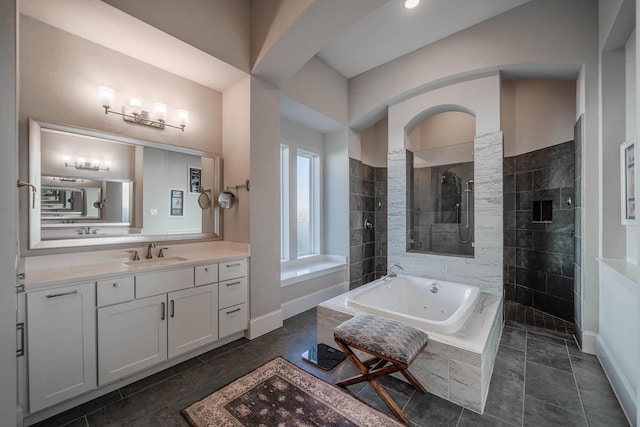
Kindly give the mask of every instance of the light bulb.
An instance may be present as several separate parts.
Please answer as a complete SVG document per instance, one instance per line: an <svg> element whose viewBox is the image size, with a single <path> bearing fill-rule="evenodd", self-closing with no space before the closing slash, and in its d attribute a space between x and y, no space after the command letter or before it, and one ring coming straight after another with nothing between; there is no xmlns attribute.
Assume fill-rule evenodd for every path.
<svg viewBox="0 0 640 427"><path fill-rule="evenodd" d="M106 109L111 108L113 104L115 92L112 88L104 86L99 86L98 90L99 94L99 99L102 106Z"/></svg>
<svg viewBox="0 0 640 427"><path fill-rule="evenodd" d="M163 103L157 102L154 105L156 119L162 122L166 121L167 113L167 105Z"/></svg>
<svg viewBox="0 0 640 427"><path fill-rule="evenodd" d="M76 165L80 167L83 167L85 164L85 159L82 157L78 157L77 162L76 160Z"/></svg>
<svg viewBox="0 0 640 427"><path fill-rule="evenodd" d="M185 126L188 124L189 120L189 111L184 109L178 109L177 112L179 125L181 126Z"/></svg>
<svg viewBox="0 0 640 427"><path fill-rule="evenodd" d="M420 0L405 0L403 4L406 9L412 9L416 7L417 7L420 2Z"/></svg>
<svg viewBox="0 0 640 427"><path fill-rule="evenodd" d="M138 98L130 98L129 102L129 106L133 115L140 115L142 112L142 99Z"/></svg>

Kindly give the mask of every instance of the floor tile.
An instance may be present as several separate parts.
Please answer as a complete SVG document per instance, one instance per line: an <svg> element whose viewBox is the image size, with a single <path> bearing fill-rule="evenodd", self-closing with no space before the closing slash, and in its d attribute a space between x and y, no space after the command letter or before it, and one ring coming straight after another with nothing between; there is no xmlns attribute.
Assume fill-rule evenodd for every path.
<svg viewBox="0 0 640 427"><path fill-rule="evenodd" d="M525 396L529 396L550 404L556 406L561 407L569 411L576 413L581 413L583 412L578 392L573 375L569 373L532 362L526 362L525 392Z"/></svg>
<svg viewBox="0 0 640 427"><path fill-rule="evenodd" d="M524 394L524 378L518 378L508 373L503 374L499 372L494 371L490 384L487 399L485 406L484 413L496 417L496 418L515 425L521 425L522 421L523 402Z"/></svg>
<svg viewBox="0 0 640 427"><path fill-rule="evenodd" d="M198 358L193 358L186 361L164 370L135 382L119 389L123 397L126 397L167 379L172 377L191 368L198 366L202 363Z"/></svg>
<svg viewBox="0 0 640 427"><path fill-rule="evenodd" d="M180 414L177 418L167 407L165 407L147 416L142 417L131 422L124 423L122 427L188 427L189 425Z"/></svg>
<svg viewBox="0 0 640 427"><path fill-rule="evenodd" d="M612 393L604 393L584 391L580 391L581 398L583 403L587 419L590 427L628 427L629 424L614 394Z"/></svg>
<svg viewBox="0 0 640 427"><path fill-rule="evenodd" d="M458 423L457 427L518 427L522 424L518 423L512 423L506 422L487 414L480 415L474 412L464 409Z"/></svg>
<svg viewBox="0 0 640 427"><path fill-rule="evenodd" d="M182 374L194 388L199 388L204 385L210 383L215 379L225 374L234 372L240 367L248 363L258 359L254 353L247 350L243 347L239 347L223 353L219 353L204 362L195 369L189 369Z"/></svg>
<svg viewBox="0 0 640 427"><path fill-rule="evenodd" d="M496 374L500 374L504 376L509 377L522 381L524 380L525 370L525 352L508 347L500 347L497 353L493 373Z"/></svg>
<svg viewBox="0 0 640 427"><path fill-rule="evenodd" d="M462 411L462 407L429 393L424 394L420 393L415 393L404 408L403 413L414 423L420 426L456 426L460 417Z"/></svg>
<svg viewBox="0 0 640 427"><path fill-rule="evenodd" d="M587 391L604 393L609 394L613 394L613 391L605 374L601 366L597 360L591 360L579 358L572 358L571 360L577 384L580 391Z"/></svg>
<svg viewBox="0 0 640 427"><path fill-rule="evenodd" d="M582 427L586 427L587 423L584 415L564 410L560 407L550 404L526 395L525 400L523 426L540 427L565 427L569 426Z"/></svg>
<svg viewBox="0 0 640 427"><path fill-rule="evenodd" d="M65 425L80 418L89 413L93 412L118 401L123 399L119 391L114 391L73 408L34 425L33 427L37 427L60 426Z"/></svg>
<svg viewBox="0 0 640 427"><path fill-rule="evenodd" d="M503 331L500 342L500 346L504 346L512 348L519 350L525 350L526 340L526 331L516 328L505 326L503 329Z"/></svg>
<svg viewBox="0 0 640 427"><path fill-rule="evenodd" d="M563 341L561 345L555 342L545 341L532 338L532 334L528 336L527 345L526 360L565 371L570 373L572 372L572 368L567 348Z"/></svg>

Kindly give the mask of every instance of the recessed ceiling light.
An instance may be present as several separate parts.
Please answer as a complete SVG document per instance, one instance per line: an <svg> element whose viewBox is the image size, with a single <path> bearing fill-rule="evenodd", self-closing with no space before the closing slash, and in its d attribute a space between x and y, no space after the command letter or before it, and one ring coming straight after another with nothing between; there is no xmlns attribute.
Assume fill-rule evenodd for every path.
<svg viewBox="0 0 640 427"><path fill-rule="evenodd" d="M420 0L404 0L404 7L407 9L412 9L416 7L417 7L420 2Z"/></svg>

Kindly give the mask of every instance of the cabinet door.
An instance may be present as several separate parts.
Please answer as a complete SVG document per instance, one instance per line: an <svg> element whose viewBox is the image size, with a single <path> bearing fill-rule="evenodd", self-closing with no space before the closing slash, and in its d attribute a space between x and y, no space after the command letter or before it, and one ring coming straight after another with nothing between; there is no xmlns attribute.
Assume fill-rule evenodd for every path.
<svg viewBox="0 0 640 427"><path fill-rule="evenodd" d="M214 341L218 339L218 302L217 285L213 284L175 292L168 294L169 305L168 312L169 319L168 328L168 349L169 357L173 357Z"/></svg>
<svg viewBox="0 0 640 427"><path fill-rule="evenodd" d="M166 295L160 295L106 307L98 308L98 372L99 384L102 385L156 364L167 359L167 318Z"/></svg>
<svg viewBox="0 0 640 427"><path fill-rule="evenodd" d="M32 413L92 389L96 387L95 318L95 285L90 283L80 285L30 293L27 296L28 364L29 378L29 406Z"/></svg>

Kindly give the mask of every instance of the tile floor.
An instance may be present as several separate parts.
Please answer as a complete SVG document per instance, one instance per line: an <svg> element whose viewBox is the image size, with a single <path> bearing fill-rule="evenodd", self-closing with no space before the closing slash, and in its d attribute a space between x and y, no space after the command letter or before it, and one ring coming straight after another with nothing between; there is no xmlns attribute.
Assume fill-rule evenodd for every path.
<svg viewBox="0 0 640 427"><path fill-rule="evenodd" d="M504 328L484 415L477 414L430 394L414 393L412 388L400 380L385 378L383 383L410 419L412 427L425 426L629 426L595 356L581 353L573 341L514 323L510 323ZM252 341L242 339L192 359L42 422L37 426L187 426L179 410L275 357L280 355L330 383L357 373L347 360L330 372L325 372L301 360L301 354L316 342L316 313L313 309L285 321L284 327ZM376 408L389 412L368 385L358 384L349 390Z"/></svg>
<svg viewBox="0 0 640 427"><path fill-rule="evenodd" d="M574 334L574 324L558 317L553 316L532 307L525 306L514 301L505 300L504 305L505 319L513 321L525 325L534 326L545 329L549 331L556 331L567 335L567 337Z"/></svg>

